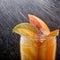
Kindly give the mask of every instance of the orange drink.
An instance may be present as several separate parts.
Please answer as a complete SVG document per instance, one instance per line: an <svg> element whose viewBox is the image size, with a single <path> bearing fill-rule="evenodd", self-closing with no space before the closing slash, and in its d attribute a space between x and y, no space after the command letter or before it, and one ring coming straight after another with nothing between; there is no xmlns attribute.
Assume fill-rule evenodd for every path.
<svg viewBox="0 0 60 60"><path fill-rule="evenodd" d="M26 23L21 23L17 25L13 28L13 32L14 32L20 35L21 36L20 39L20 51L21 55L20 53L21 57L21 60L55 60L56 54L56 44L57 46L56 40L56 36L58 36L59 30L60 29L53 30L55 31L50 32L50 30L46 24L45 22L44 22L39 18L33 15L29 14L28 15L30 23L24 22Z"/></svg>

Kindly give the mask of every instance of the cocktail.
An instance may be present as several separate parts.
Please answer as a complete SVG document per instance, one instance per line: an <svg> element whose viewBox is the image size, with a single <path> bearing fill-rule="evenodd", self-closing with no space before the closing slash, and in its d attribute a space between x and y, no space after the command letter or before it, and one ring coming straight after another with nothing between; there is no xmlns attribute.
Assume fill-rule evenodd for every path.
<svg viewBox="0 0 60 60"><path fill-rule="evenodd" d="M58 35L59 31L58 29L51 32L50 31L48 27L45 22L42 21L42 20L35 16L30 14L28 14L29 19L30 23L24 22L26 23L21 23L15 26L13 30L13 32L14 32L20 35L21 36L20 39L20 46L21 60L55 60L56 52L56 36Z"/></svg>

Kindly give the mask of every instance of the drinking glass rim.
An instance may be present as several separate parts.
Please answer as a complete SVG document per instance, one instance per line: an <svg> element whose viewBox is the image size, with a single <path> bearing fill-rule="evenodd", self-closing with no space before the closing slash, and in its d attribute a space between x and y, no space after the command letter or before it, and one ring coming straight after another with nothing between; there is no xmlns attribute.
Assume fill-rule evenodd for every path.
<svg viewBox="0 0 60 60"><path fill-rule="evenodd" d="M44 41L42 44L43 45L37 46L36 42L35 44L31 45L31 46L27 47L29 45L25 44L26 46L25 48L31 48L31 46L34 46L36 48L38 47L38 48L45 48L48 45L46 44L48 42ZM55 43L51 44L49 47L55 44ZM56 42L56 37L51 37L55 39ZM48 41L53 39L46 40ZM45 43L45 46L44 43ZM24 44L21 44L24 45ZM20 37L21 38L21 37ZM21 39L20 40L21 40ZM45 42L46 42L46 43ZM43 46L43 47L42 47Z"/></svg>

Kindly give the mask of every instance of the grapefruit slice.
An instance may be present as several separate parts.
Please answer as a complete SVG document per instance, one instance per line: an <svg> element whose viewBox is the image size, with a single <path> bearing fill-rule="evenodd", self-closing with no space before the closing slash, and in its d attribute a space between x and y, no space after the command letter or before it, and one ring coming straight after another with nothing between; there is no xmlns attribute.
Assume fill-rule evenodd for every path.
<svg viewBox="0 0 60 60"><path fill-rule="evenodd" d="M50 30L47 25L44 21L41 21L43 20L33 15L29 14L28 15L29 19L31 24L35 25L38 29L39 31L41 27L42 28L45 29L45 30L50 32Z"/></svg>

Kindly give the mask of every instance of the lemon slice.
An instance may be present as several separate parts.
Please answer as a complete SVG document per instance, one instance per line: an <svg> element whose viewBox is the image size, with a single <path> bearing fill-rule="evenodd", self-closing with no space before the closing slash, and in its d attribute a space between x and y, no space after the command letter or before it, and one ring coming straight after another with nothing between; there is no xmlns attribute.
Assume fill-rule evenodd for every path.
<svg viewBox="0 0 60 60"><path fill-rule="evenodd" d="M13 32L18 33L16 34L23 35L33 37L38 33L37 29L35 29L37 28L32 25L28 23L22 23L17 25L13 28Z"/></svg>

